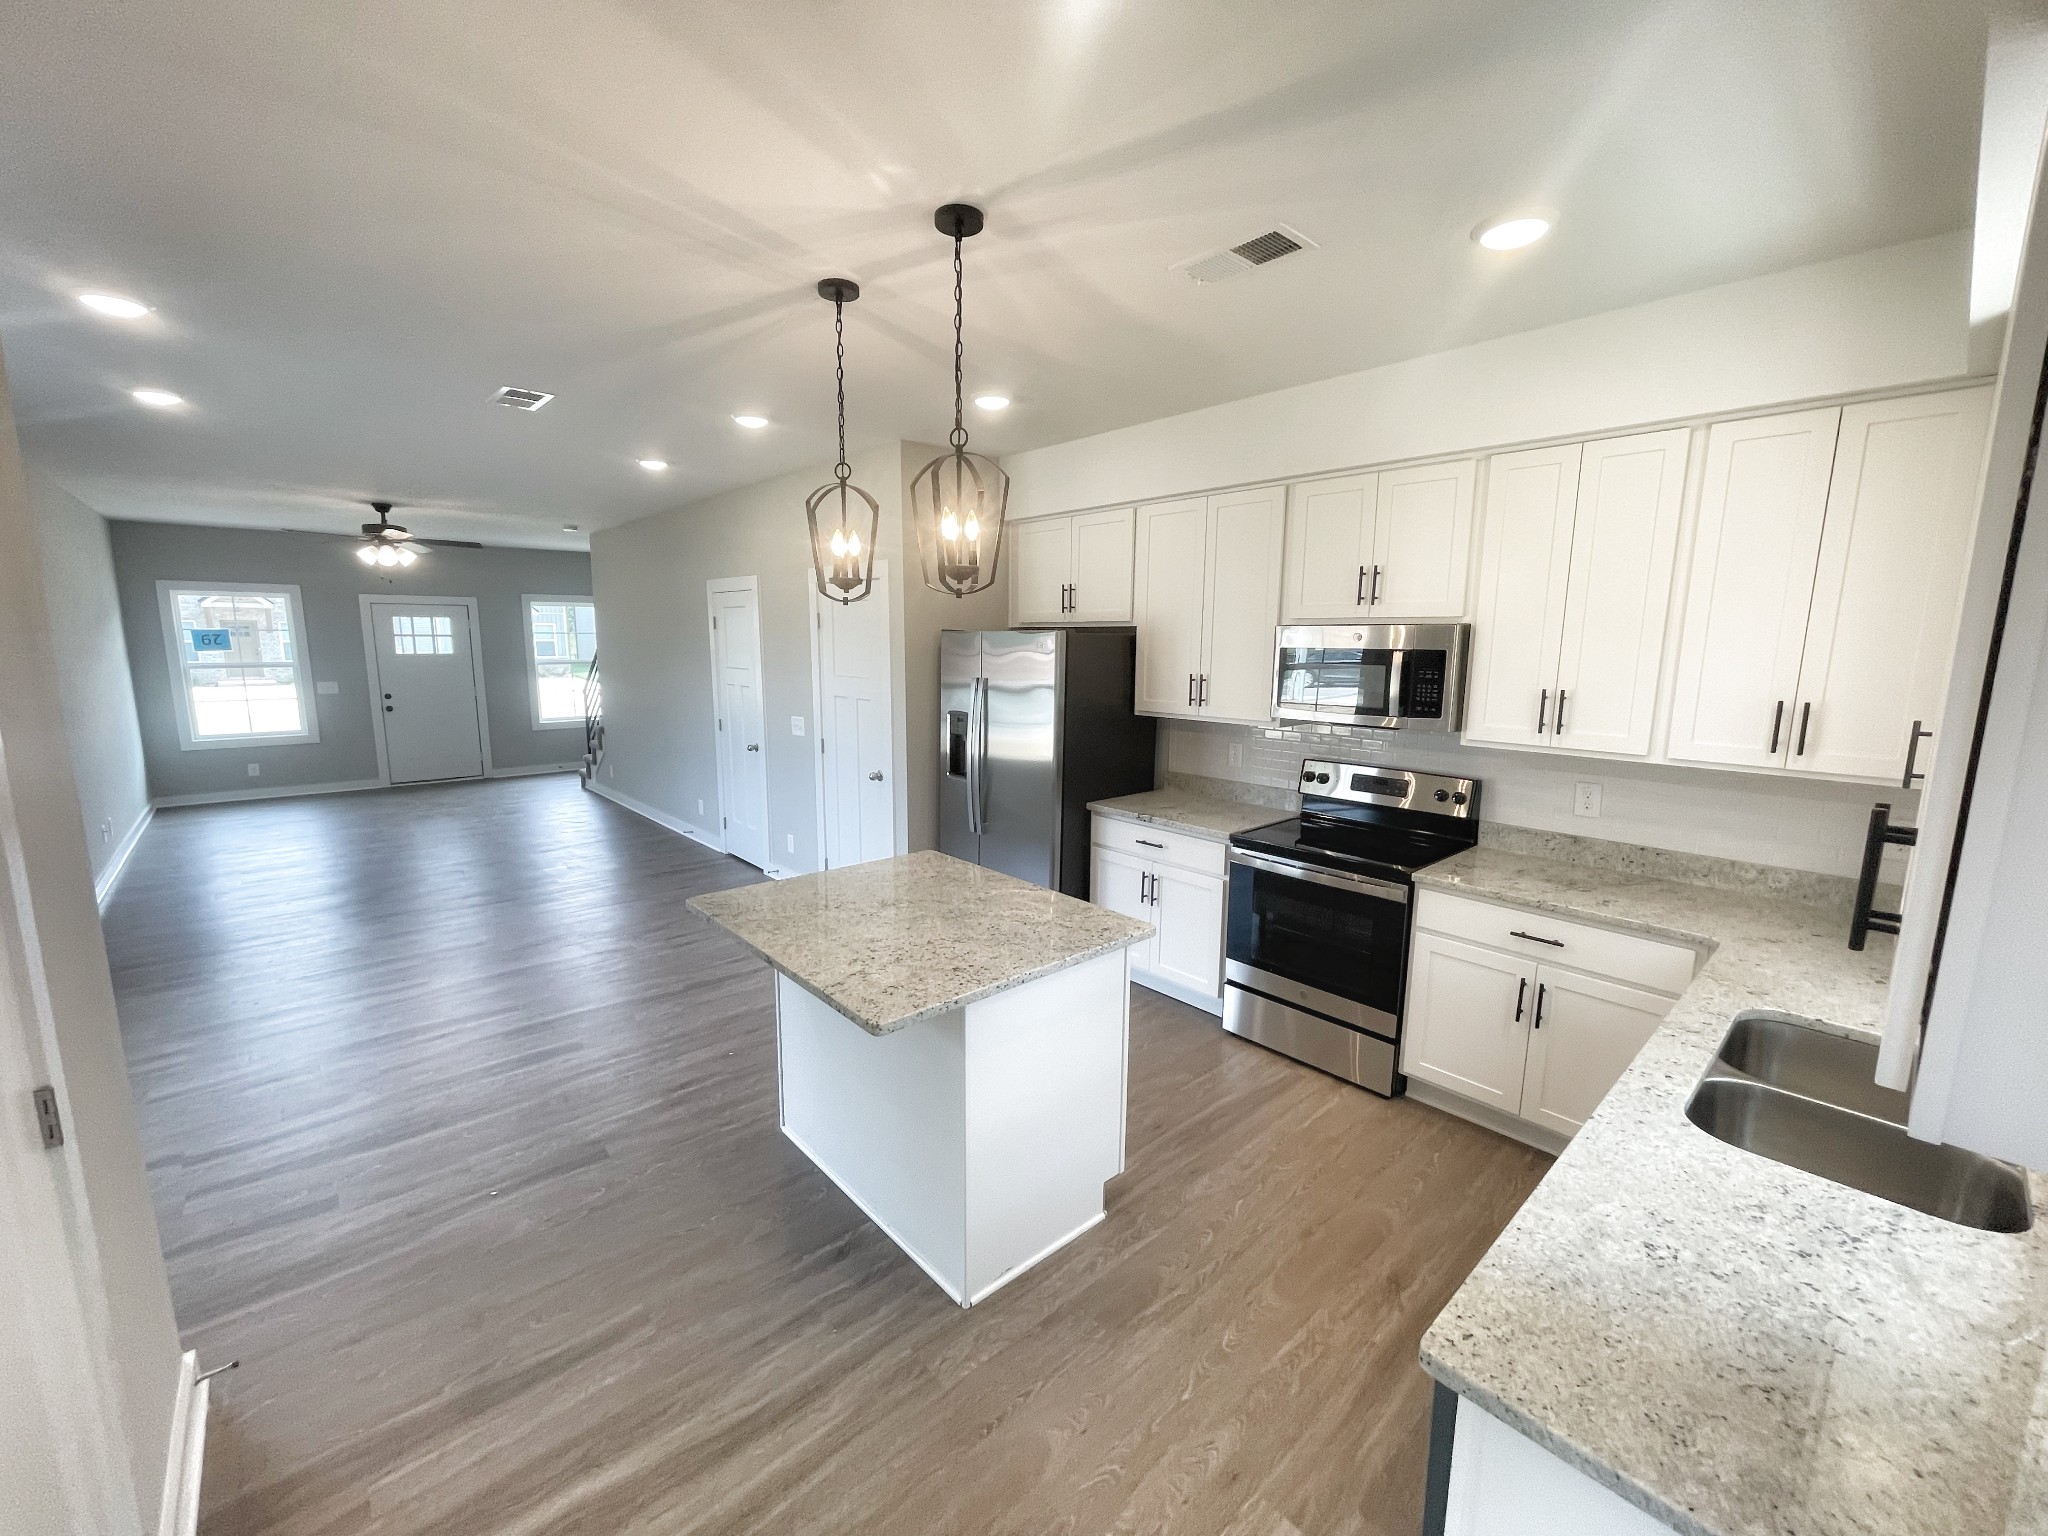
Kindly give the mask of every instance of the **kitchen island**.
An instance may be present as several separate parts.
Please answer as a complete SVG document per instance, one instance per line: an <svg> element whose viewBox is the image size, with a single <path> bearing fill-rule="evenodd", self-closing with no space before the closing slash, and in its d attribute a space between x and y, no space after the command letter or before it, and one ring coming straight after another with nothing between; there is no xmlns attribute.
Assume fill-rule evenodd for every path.
<svg viewBox="0 0 2048 1536"><path fill-rule="evenodd" d="M687 904L759 955L776 971L779 1119L784 1133L958 1303L969 1307L1104 1219L1103 1182L1123 1169L1128 1041L1127 949L1152 934L1148 924L933 851L695 897Z"/></svg>

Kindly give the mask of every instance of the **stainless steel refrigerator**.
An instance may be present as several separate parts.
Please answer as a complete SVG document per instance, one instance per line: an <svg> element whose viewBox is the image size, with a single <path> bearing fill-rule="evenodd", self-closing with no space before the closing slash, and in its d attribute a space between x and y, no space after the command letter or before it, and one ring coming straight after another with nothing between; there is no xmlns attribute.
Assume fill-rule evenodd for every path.
<svg viewBox="0 0 2048 1536"><path fill-rule="evenodd" d="M942 631L940 638L940 721L939 850L1085 900L1089 894L1089 802L1153 788L1155 722L1134 712L1135 630L1117 628L1031 631Z"/></svg>

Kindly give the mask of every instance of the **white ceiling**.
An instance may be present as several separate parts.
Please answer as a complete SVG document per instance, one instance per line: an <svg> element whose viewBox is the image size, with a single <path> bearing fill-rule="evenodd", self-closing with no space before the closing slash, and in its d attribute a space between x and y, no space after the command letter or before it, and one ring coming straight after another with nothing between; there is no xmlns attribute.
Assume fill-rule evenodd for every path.
<svg viewBox="0 0 2048 1536"><path fill-rule="evenodd" d="M1665 295L1959 227L1969 222L1985 38L1978 0L848 0L461 0L14 0L0 29L0 325L27 455L109 515L343 530L362 519L352 500L388 496L419 534L575 546L559 525L603 526L831 457L830 310L812 291L822 275L851 274L866 290L848 316L851 429L856 440L941 438L950 423L949 250L929 212L954 197L985 204L989 230L968 244L968 385L1016 397L1001 419L969 412L978 447L1014 451ZM1278 223L1307 233L1319 248L1222 285L1196 287L1167 267ZM1516 256L1481 252L1467 236L1482 218L1528 203L1563 211L1553 238ZM129 326L90 317L71 298L86 288L136 294L158 313ZM166 386L193 402L175 417L137 409L127 389ZM557 392L535 416L488 403L505 383ZM728 419L746 409L775 423L749 434ZM632 462L653 453L675 467L657 480Z"/></svg>

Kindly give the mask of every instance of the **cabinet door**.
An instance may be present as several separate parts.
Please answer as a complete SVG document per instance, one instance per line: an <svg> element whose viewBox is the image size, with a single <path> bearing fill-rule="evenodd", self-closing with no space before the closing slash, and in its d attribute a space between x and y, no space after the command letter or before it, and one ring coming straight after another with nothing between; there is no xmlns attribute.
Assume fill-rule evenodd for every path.
<svg viewBox="0 0 2048 1536"><path fill-rule="evenodd" d="M1286 572L1281 611L1283 622L1353 621L1364 617L1369 601L1370 568L1372 563L1377 476L1365 475L1296 484L1289 489L1286 519Z"/></svg>
<svg viewBox="0 0 2048 1536"><path fill-rule="evenodd" d="M1790 728L1841 409L1828 408L1768 418L1716 424L1708 432L1703 492L1693 548L1667 751L1676 760L1748 766L1782 765L1794 732Z"/></svg>
<svg viewBox="0 0 2048 1536"><path fill-rule="evenodd" d="M1145 900L1152 866L1122 853L1097 846L1091 849L1090 902L1126 916L1157 925L1154 908ZM1148 970L1153 966L1153 952L1158 940L1156 936L1129 948L1130 965L1135 969Z"/></svg>
<svg viewBox="0 0 2048 1536"><path fill-rule="evenodd" d="M1489 461L1483 525L1480 587L1473 630L1464 731L1466 740L1526 745L1545 744L1553 721L1559 641L1567 594L1574 513L1582 456L1579 444L1493 456Z"/></svg>
<svg viewBox="0 0 2048 1536"><path fill-rule="evenodd" d="M1468 460L1382 472L1378 478L1373 554L1376 582L1367 582L1373 620L1458 619L1466 610L1476 460Z"/></svg>
<svg viewBox="0 0 2048 1536"><path fill-rule="evenodd" d="M1534 967L1497 952L1418 930L1411 938L1409 988L1404 1022L1403 1071L1509 1114L1519 1112L1535 992Z"/></svg>
<svg viewBox="0 0 2048 1536"><path fill-rule="evenodd" d="M1558 664L1552 742L1559 747L1642 756L1649 754L1691 434L1684 428L1588 443L1583 450Z"/></svg>
<svg viewBox="0 0 2048 1536"><path fill-rule="evenodd" d="M1074 519L1065 516L1021 521L1012 525L1008 537L1012 576L1011 620L1015 625L1057 623L1069 618L1064 607L1068 585L1074 581Z"/></svg>
<svg viewBox="0 0 2048 1536"><path fill-rule="evenodd" d="M1215 877L1178 870L1170 866L1154 865L1151 869L1155 899L1148 916L1158 929L1146 965L1151 972L1183 988L1209 998L1220 998L1225 896L1225 882Z"/></svg>
<svg viewBox="0 0 2048 1536"><path fill-rule="evenodd" d="M1207 683L1200 691L1201 715L1258 723L1270 721L1284 528L1284 500L1281 488L1271 487L1209 498L1210 520L1208 606L1203 665L1197 669Z"/></svg>
<svg viewBox="0 0 2048 1536"><path fill-rule="evenodd" d="M1182 500L1137 508L1134 610L1136 629L1136 710L1143 714L1188 716L1196 714L1195 685L1203 663L1204 613L1207 588L1209 514L1205 498Z"/></svg>
<svg viewBox="0 0 2048 1536"><path fill-rule="evenodd" d="M1132 617L1134 537L1134 511L1130 508L1076 515L1071 519L1073 531L1071 573L1074 595L1069 620L1090 623L1129 623Z"/></svg>
<svg viewBox="0 0 2048 1536"><path fill-rule="evenodd" d="M1568 1135L1576 1132L1630 1064L1673 1004L1674 999L1625 985L1543 966L1537 969L1520 1110L1521 1118Z"/></svg>
<svg viewBox="0 0 2048 1536"><path fill-rule="evenodd" d="M1844 407L1798 686L1798 708L1788 766L1807 772L1899 781L1914 720L1934 728L1945 693L1988 418L1990 390L1982 388Z"/></svg>

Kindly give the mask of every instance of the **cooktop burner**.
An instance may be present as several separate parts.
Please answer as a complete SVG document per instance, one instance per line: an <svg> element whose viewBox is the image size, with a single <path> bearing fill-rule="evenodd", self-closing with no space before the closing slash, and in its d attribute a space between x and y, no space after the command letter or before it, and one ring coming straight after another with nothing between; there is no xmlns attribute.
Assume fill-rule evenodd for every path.
<svg viewBox="0 0 2048 1536"><path fill-rule="evenodd" d="M1303 808L1300 816L1232 835L1231 845L1285 859L1370 874L1407 883L1414 871L1452 856L1477 843L1479 785L1474 781L1385 768L1310 759L1302 767Z"/></svg>

